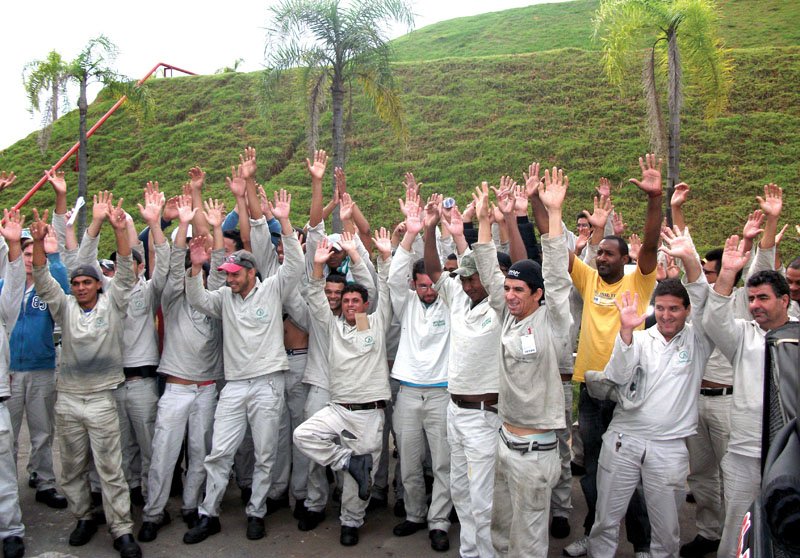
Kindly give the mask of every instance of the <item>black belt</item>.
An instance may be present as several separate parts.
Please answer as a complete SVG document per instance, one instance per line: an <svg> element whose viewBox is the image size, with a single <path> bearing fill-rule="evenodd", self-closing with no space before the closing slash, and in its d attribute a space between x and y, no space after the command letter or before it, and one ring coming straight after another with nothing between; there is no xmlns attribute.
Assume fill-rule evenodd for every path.
<svg viewBox="0 0 800 558"><path fill-rule="evenodd" d="M547 451L555 449L558 445L558 441L542 444L537 441L532 440L529 442L514 442L508 439L502 428L500 430L500 437L503 442L509 449L517 451L523 454L534 451Z"/></svg>
<svg viewBox="0 0 800 558"><path fill-rule="evenodd" d="M494 399L483 401L467 401L455 395L451 395L451 399L458 407L462 408L489 411L494 413L498 412L496 406L499 400Z"/></svg>
<svg viewBox="0 0 800 558"><path fill-rule="evenodd" d="M308 349L306 346L305 348L287 349L286 352L287 356L300 355L304 355L308 353Z"/></svg>
<svg viewBox="0 0 800 558"><path fill-rule="evenodd" d="M385 409L386 405L386 401L381 400L367 403L336 403L339 405L349 410L354 411L364 410L381 409Z"/></svg>
<svg viewBox="0 0 800 558"><path fill-rule="evenodd" d="M731 395L733 392L733 386L722 388L700 388L700 394L704 396L716 396Z"/></svg>

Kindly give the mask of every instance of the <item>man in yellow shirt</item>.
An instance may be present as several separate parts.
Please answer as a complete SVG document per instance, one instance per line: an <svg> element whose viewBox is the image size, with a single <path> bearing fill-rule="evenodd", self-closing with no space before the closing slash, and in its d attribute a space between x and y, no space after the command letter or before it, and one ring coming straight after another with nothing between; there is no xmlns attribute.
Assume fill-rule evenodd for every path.
<svg viewBox="0 0 800 558"><path fill-rule="evenodd" d="M624 267L630 260L627 243L620 237L612 235L603 237L603 227L612 207L603 195L590 220L594 230L590 245L597 247L596 270L585 264L570 253L570 273L574 284L584 303L579 344L574 370L573 380L581 383L578 409L579 425L584 446L584 464L587 470L581 482L588 509L584 525L584 536L567 546L563 552L568 556L584 556L587 552L587 542L594 520L597 495L596 476L602 436L611 420L614 404L609 401L598 401L589 396L584 381L584 375L587 370L603 370L610 357L621 324L615 304L616 297L628 290L639 295L639 314L645 313L656 282L657 253L662 215L662 203L661 160L656 161L655 154L647 154L645 160L639 159L642 175L642 181L631 179L648 197L644 236L636 267L632 273L625 275ZM645 506L640 493L635 492L626 517L626 531L638 558L649 556L650 529Z"/></svg>

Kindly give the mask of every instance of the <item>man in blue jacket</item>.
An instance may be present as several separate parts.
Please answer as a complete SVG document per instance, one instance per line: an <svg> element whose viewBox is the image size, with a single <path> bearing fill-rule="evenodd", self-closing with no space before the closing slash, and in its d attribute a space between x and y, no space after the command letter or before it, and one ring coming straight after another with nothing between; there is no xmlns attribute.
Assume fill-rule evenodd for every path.
<svg viewBox="0 0 800 558"><path fill-rule="evenodd" d="M11 395L6 404L10 414L15 439L14 452L16 462L17 444L24 411L27 407L27 422L30 435L31 451L27 468L29 475L29 486L36 489L36 500L53 508L67 508L67 500L56 492L53 465L52 450L55 391L56 348L54 342L54 323L47 304L39 298L33 285L32 266L33 243L29 233L22 241L24 263L26 274L26 286L18 319L9 340L11 357L10 365L11 383ZM67 271L60 259L55 233L51 231L46 239L45 244L50 271L65 292L69 292Z"/></svg>

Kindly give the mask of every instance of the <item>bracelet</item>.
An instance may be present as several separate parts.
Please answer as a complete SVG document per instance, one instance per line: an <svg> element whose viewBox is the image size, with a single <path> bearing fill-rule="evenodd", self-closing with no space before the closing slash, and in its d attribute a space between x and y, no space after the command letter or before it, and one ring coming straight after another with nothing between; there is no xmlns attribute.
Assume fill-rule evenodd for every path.
<svg viewBox="0 0 800 558"><path fill-rule="evenodd" d="M663 195L663 191L655 195L648 193L648 198L655 198L662 197Z"/></svg>

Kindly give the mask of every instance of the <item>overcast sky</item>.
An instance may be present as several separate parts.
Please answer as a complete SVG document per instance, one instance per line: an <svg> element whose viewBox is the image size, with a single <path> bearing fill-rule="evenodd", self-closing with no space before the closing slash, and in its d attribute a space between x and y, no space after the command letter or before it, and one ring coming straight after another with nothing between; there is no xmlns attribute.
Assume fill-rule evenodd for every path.
<svg viewBox="0 0 800 558"><path fill-rule="evenodd" d="M3 28L0 32L0 73L6 81L0 88L0 150L5 148L39 128L41 115L30 115L21 76L25 64L32 60L45 58L55 48L67 62L74 58L91 38L104 34L119 47L120 52L115 65L118 72L138 80L158 62L163 62L201 74L210 74L219 68L232 65L237 58L244 58L240 71L255 71L261 69L269 5L275 1L232 0L206 7L201 3L143 0L131 3L85 0L75 3L41 0L36 2L4 2L0 12ZM555 0L496 0L489 2L474 0L415 0L414 5L418 28L443 20ZM78 95L73 91L70 96L74 109ZM90 90L92 100L98 91L96 87ZM403 35L404 30L397 29L393 36Z"/></svg>

